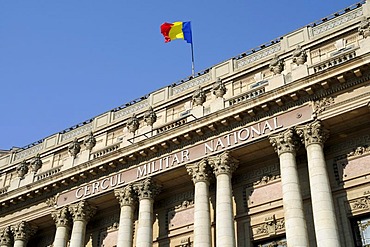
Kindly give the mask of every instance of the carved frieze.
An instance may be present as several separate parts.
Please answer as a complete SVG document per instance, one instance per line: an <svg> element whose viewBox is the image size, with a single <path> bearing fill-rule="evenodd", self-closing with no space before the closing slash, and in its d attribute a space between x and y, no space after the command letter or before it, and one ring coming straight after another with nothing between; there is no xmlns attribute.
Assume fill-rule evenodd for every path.
<svg viewBox="0 0 370 247"><path fill-rule="evenodd" d="M366 145L367 146L360 146L354 149L354 150L347 154L347 157L351 157L360 156L364 154L370 153L370 147Z"/></svg>
<svg viewBox="0 0 370 247"><path fill-rule="evenodd" d="M265 218L264 222L253 227L253 234L255 238L266 236L273 236L279 233L281 233L285 231L285 223L284 218L276 219L274 214L273 216Z"/></svg>
<svg viewBox="0 0 370 247"><path fill-rule="evenodd" d="M356 198L348 201L349 207L349 209L351 213L361 213L370 212L370 191L365 191L362 197Z"/></svg>
<svg viewBox="0 0 370 247"><path fill-rule="evenodd" d="M254 186L260 185L264 185L277 179L280 178L280 175L276 175L268 174L269 175L264 175L258 180L253 183Z"/></svg>

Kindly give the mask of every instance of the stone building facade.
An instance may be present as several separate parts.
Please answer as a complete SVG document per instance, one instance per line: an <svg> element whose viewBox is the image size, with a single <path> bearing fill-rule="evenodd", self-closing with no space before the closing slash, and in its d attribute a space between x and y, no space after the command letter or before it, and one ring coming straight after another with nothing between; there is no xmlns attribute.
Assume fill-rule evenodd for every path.
<svg viewBox="0 0 370 247"><path fill-rule="evenodd" d="M143 97L20 149L0 152L0 247L48 246L61 247L102 246L209 247L297 246L344 247L370 246L370 2L363 1L254 49L223 62L172 85L153 92Z"/></svg>

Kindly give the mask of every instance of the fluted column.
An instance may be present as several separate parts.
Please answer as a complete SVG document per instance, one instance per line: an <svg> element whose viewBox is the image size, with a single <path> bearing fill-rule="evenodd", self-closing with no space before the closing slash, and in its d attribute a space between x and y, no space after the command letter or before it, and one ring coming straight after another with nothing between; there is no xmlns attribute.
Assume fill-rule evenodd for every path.
<svg viewBox="0 0 370 247"><path fill-rule="evenodd" d="M139 209L138 228L136 238L136 247L148 247L152 246L153 238L153 218L154 220L153 211L153 207L154 197L158 194L160 190L159 186L152 182L150 178L149 178L135 184L134 188L138 195L139 201Z"/></svg>
<svg viewBox="0 0 370 247"><path fill-rule="evenodd" d="M121 207L120 214L119 229L118 234L117 247L132 247L133 243L133 228L134 212L136 201L135 202L136 197L132 185L128 185L123 188L117 189L115 191L115 195L119 202Z"/></svg>
<svg viewBox="0 0 370 247"><path fill-rule="evenodd" d="M0 229L0 247L8 247L12 246L13 238L11 228L10 226Z"/></svg>
<svg viewBox="0 0 370 247"><path fill-rule="evenodd" d="M228 151L214 157L210 157L209 160L210 165L213 169L213 171L216 177L216 245L226 247L235 247L236 245L235 234L234 219L232 199L232 191L231 178L232 174L238 166L238 160L232 157Z"/></svg>
<svg viewBox="0 0 370 247"><path fill-rule="evenodd" d="M211 247L211 220L210 215L209 192L209 178L211 173L209 165L207 160L203 158L200 162L186 165L186 168L193 181L195 186L194 201L194 247Z"/></svg>
<svg viewBox="0 0 370 247"><path fill-rule="evenodd" d="M283 196L283 203L285 222L286 238L289 247L300 247L309 246L308 241L308 236L306 222L304 214L302 197L299 182L299 180L296 162L296 150L299 145L299 141L294 134L293 129L289 129L284 132L270 137L270 142L279 156L280 164L281 180Z"/></svg>
<svg viewBox="0 0 370 247"><path fill-rule="evenodd" d="M69 238L70 224L70 216L67 207L64 207L51 213L51 215L55 222L56 226L56 231L54 240L53 247L66 247Z"/></svg>
<svg viewBox="0 0 370 247"><path fill-rule="evenodd" d="M12 227L12 231L14 236L14 247L26 247L29 239L32 235L36 233L37 227L36 227L25 221L21 221L20 223Z"/></svg>
<svg viewBox="0 0 370 247"><path fill-rule="evenodd" d="M96 211L96 208L92 206L85 201L81 201L77 203L69 206L69 210L72 216L73 220L73 225L70 243L70 247L81 247L85 246L85 243L86 226L89 220L92 218Z"/></svg>
<svg viewBox="0 0 370 247"><path fill-rule="evenodd" d="M341 246L340 244L338 230L335 213L329 178L326 165L323 149L323 144L328 137L328 131L324 129L319 121L314 122L303 126L296 127L297 132L304 142L307 152L308 167L311 193L311 197L315 230L317 245L319 247L337 247Z"/></svg>

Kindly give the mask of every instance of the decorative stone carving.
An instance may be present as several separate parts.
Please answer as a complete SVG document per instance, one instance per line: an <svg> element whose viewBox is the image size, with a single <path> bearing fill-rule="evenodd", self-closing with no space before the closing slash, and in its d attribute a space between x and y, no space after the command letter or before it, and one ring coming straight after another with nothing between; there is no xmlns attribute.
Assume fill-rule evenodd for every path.
<svg viewBox="0 0 370 247"><path fill-rule="evenodd" d="M258 226L255 230L255 234L260 235L260 234L264 235L273 236L277 234L277 232L285 229L285 223L283 218L279 219L275 219L275 215L266 218L264 223Z"/></svg>
<svg viewBox="0 0 370 247"><path fill-rule="evenodd" d="M326 141L329 136L329 131L323 127L320 121L314 121L314 122L307 124L303 126L297 126L296 129L297 134L301 137L302 141L305 145L306 147L309 145L314 143L322 145Z"/></svg>
<svg viewBox="0 0 370 247"><path fill-rule="evenodd" d="M206 95L205 93L201 88L200 86L193 94L192 96L192 100L195 106L202 106L203 104L206 100Z"/></svg>
<svg viewBox="0 0 370 247"><path fill-rule="evenodd" d="M355 211L360 210L364 210L364 209L368 210L370 207L370 196L365 196L367 197L362 197L351 201L350 204L351 209Z"/></svg>
<svg viewBox="0 0 370 247"><path fill-rule="evenodd" d="M45 202L49 207L54 207L56 204L57 200L57 196L52 196L54 197L47 198Z"/></svg>
<svg viewBox="0 0 370 247"><path fill-rule="evenodd" d="M327 97L329 98L323 98L319 100L314 102L313 107L314 105L314 111L315 115L319 114L325 111L327 107L333 104L334 104L334 99L331 97Z"/></svg>
<svg viewBox="0 0 370 247"><path fill-rule="evenodd" d="M42 166L42 161L40 157L40 154L36 154L36 155L32 161L30 165L31 169L32 172L36 173Z"/></svg>
<svg viewBox="0 0 370 247"><path fill-rule="evenodd" d="M76 137L72 142L72 143L69 144L68 149L69 152L71 156L75 158L80 151L81 148L79 143Z"/></svg>
<svg viewBox="0 0 370 247"><path fill-rule="evenodd" d="M363 38L366 38L370 36L370 21L365 17L363 17L360 24L358 29L359 35L363 36Z"/></svg>
<svg viewBox="0 0 370 247"><path fill-rule="evenodd" d="M93 217L96 212L96 207L95 207L91 205L87 202L83 200L75 204L73 204L69 206L69 210L71 214L74 221L83 221L87 222Z"/></svg>
<svg viewBox="0 0 370 247"><path fill-rule="evenodd" d="M198 182L204 182L209 183L209 179L211 174L211 170L207 159L202 159L202 160L196 163L186 165L186 168L189 175L191 176L194 183L194 184Z"/></svg>
<svg viewBox="0 0 370 247"><path fill-rule="evenodd" d="M156 121L157 120L157 116L152 107L150 106L146 112L144 114L144 120L147 124L149 126L153 126L153 125Z"/></svg>
<svg viewBox="0 0 370 247"><path fill-rule="evenodd" d="M286 152L295 153L297 148L299 147L299 140L294 134L294 132L292 128L285 131L269 137L270 138L270 142L278 154L279 155Z"/></svg>
<svg viewBox="0 0 370 247"><path fill-rule="evenodd" d="M66 206L62 208L54 211L54 212L51 213L51 215L54 221L55 221L56 227L70 227L70 222L71 220L70 215L68 211L68 207Z"/></svg>
<svg viewBox="0 0 370 247"><path fill-rule="evenodd" d="M298 65L303 65L307 60L307 55L305 51L301 49L302 48L298 45L295 50L294 49L292 56L293 54L293 62Z"/></svg>
<svg viewBox="0 0 370 247"><path fill-rule="evenodd" d="M10 225L0 230L0 246L5 246L9 247L12 246L13 238L13 237Z"/></svg>
<svg viewBox="0 0 370 247"><path fill-rule="evenodd" d="M358 147L348 154L347 153L347 157L360 156L367 153L370 153L370 147L368 146L362 146Z"/></svg>
<svg viewBox="0 0 370 247"><path fill-rule="evenodd" d="M85 145L86 149L91 150L92 150L92 149L96 144L96 140L94 136L92 130L84 139L84 147Z"/></svg>
<svg viewBox="0 0 370 247"><path fill-rule="evenodd" d="M27 242L30 237L37 232L37 227L25 221L22 221L16 225L12 227L12 230L15 242L17 240L21 240L25 242Z"/></svg>
<svg viewBox="0 0 370 247"><path fill-rule="evenodd" d="M129 132L134 133L135 133L135 132L139 127L139 121L134 113L131 118L128 119L127 123L127 127L129 131Z"/></svg>
<svg viewBox="0 0 370 247"><path fill-rule="evenodd" d="M269 175L264 175L257 181L252 184L255 185L263 185L268 184L268 183L277 179L280 178L280 175L275 175L267 174Z"/></svg>
<svg viewBox="0 0 370 247"><path fill-rule="evenodd" d="M278 58L276 54L272 60L271 60L269 65L270 71L271 71L275 74L274 75L278 74L282 74L281 73L284 69L284 65L283 61Z"/></svg>
<svg viewBox="0 0 370 247"><path fill-rule="evenodd" d="M126 206L134 206L136 202L135 199L136 199L136 195L132 185L130 184L122 188L116 189L115 188L114 193L117 199L118 199L121 206L121 207Z"/></svg>
<svg viewBox="0 0 370 247"><path fill-rule="evenodd" d="M134 189L138 195L139 199L152 199L158 194L159 194L161 187L153 182L150 178L147 178L142 181L140 181L134 184Z"/></svg>
<svg viewBox="0 0 370 247"><path fill-rule="evenodd" d="M225 95L227 90L226 87L220 78L217 78L216 82L213 84L212 89L213 93L217 98L221 98Z"/></svg>
<svg viewBox="0 0 370 247"><path fill-rule="evenodd" d="M239 162L238 160L231 156L230 152L228 151L227 151L219 155L212 157L209 158L209 163L210 165L213 169L214 174L217 176L220 174L226 174L230 175L237 169Z"/></svg>
<svg viewBox="0 0 370 247"><path fill-rule="evenodd" d="M193 205L194 203L194 201L190 200L185 200L179 205L175 206L175 209L184 209L188 208L188 207Z"/></svg>
<svg viewBox="0 0 370 247"><path fill-rule="evenodd" d="M23 179L26 174L27 174L29 169L28 166L28 162L27 164L26 160L24 160L19 164L17 165L16 170L19 178Z"/></svg>

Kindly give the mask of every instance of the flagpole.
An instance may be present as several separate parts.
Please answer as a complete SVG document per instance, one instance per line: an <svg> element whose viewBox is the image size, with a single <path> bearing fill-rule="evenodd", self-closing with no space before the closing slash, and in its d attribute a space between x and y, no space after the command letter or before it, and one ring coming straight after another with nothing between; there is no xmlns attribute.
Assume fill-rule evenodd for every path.
<svg viewBox="0 0 370 247"><path fill-rule="evenodd" d="M193 46L193 42L191 42L191 48L192 62L192 72L193 78L195 76L194 65L194 55Z"/></svg>

